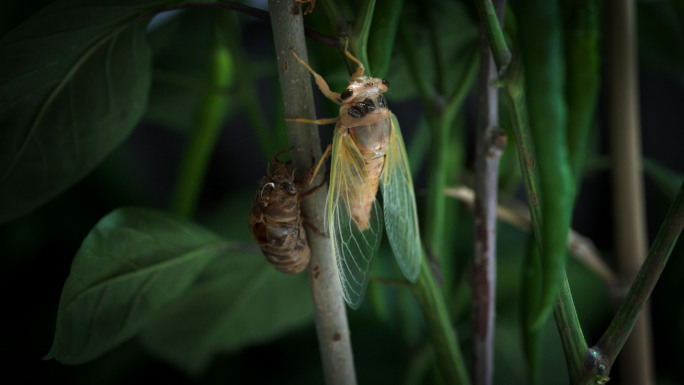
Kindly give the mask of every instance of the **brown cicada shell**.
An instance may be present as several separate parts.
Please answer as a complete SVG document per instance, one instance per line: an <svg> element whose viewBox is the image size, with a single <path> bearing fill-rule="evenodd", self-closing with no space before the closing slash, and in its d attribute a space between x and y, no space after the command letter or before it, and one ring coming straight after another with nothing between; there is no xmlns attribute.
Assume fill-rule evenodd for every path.
<svg viewBox="0 0 684 385"><path fill-rule="evenodd" d="M259 183L259 187L254 198L249 220L249 224L252 235L257 242L268 261L278 270L284 273L299 273L307 267L311 254L307 241L300 209L300 201L321 186L318 186L305 193L301 193L300 185L296 183L288 168L288 164L278 160L278 156L290 149L285 149L276 153L269 164L268 173Z"/></svg>

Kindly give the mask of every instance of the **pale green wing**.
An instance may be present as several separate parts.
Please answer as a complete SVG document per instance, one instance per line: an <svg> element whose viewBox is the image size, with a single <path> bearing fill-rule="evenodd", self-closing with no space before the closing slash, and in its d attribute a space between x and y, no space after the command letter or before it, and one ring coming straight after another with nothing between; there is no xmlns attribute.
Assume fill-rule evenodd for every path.
<svg viewBox="0 0 684 385"><path fill-rule="evenodd" d="M404 144L396 117L392 114L391 119L392 125L384 169L381 178L381 186L383 195L385 227L391 247L402 272L406 278L413 282L417 279L420 268L422 252L414 190Z"/></svg>
<svg viewBox="0 0 684 385"><path fill-rule="evenodd" d="M336 260L338 274L344 299L351 308L356 309L362 302L368 282L368 276L372 261L377 252L380 243L382 232L382 211L376 201L373 202L368 220L369 226L365 231L360 230L357 222L350 214L350 205L356 199L350 198L350 192L366 184L368 178L364 162L358 149L351 138L336 131L333 141L331 172L331 182L328 195L326 221L328 232L331 236L332 252Z"/></svg>

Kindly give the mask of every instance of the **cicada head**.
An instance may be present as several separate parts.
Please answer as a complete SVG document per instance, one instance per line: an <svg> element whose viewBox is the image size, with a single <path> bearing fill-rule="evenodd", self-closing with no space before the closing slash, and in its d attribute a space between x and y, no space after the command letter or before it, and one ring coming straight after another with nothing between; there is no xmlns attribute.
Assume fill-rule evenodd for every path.
<svg viewBox="0 0 684 385"><path fill-rule="evenodd" d="M389 87L389 82L383 79L370 77L371 76L360 76L355 78L350 79L348 87L340 94L340 98L343 104L354 104L362 101L369 97L377 94L381 94L387 91Z"/></svg>

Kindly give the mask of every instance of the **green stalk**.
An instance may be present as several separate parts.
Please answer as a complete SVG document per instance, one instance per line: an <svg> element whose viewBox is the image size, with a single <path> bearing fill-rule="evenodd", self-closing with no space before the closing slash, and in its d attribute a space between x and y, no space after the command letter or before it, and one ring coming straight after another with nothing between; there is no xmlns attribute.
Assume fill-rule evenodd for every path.
<svg viewBox="0 0 684 385"><path fill-rule="evenodd" d="M546 0L530 1L521 4L520 41L526 75L525 84L527 95L530 130L534 139L539 171L544 229L542 236L543 249L541 250L543 273L542 296L534 323L536 327L541 327L551 313L559 291L563 268L567 259L567 237L571 218L574 195L574 185L567 152L566 111L564 96L564 67L562 47L562 33L560 25L560 11L557 1Z"/></svg>
<svg viewBox="0 0 684 385"><path fill-rule="evenodd" d="M452 288L454 279L453 273L454 257L449 251L447 239L454 230L447 223L449 216L455 214L454 210L449 209L447 203L448 198L444 193L445 188L454 180L457 174L462 168L464 158L463 141L457 141L453 138L460 133L456 131L456 119L462 105L476 78L479 60L479 54L474 50L466 71L457 82L454 92L442 110L435 108L439 113L430 128L430 154L428 162L427 198L426 203L425 241L429 248L442 262L442 268L450 275L444 279L444 293L450 293Z"/></svg>
<svg viewBox="0 0 684 385"><path fill-rule="evenodd" d="M511 53L506 43L505 37L497 16L496 10L491 0L478 0L476 3L478 9L478 13L484 26L485 32L490 43L493 57L498 68L500 77L507 69L512 59Z"/></svg>
<svg viewBox="0 0 684 385"><path fill-rule="evenodd" d="M400 17L403 4L403 0L377 0L374 13L373 12L372 27L368 39L368 58L373 70L372 76L381 78L385 77L388 71L393 50Z"/></svg>
<svg viewBox="0 0 684 385"><path fill-rule="evenodd" d="M516 141L518 156L523 178L523 182L531 215L533 232L536 240L541 240L542 230L541 203L541 196L539 192L535 150L529 130L524 87L522 83L522 76L518 74L518 69L515 68L512 78L504 83L505 96L508 103L511 116L512 125ZM518 66L520 62L513 62L514 67Z"/></svg>
<svg viewBox="0 0 684 385"><path fill-rule="evenodd" d="M400 42L408 64L411 75L418 88L422 106L426 111L426 117L430 131L431 150L429 155L428 166L429 173L427 184L428 195L426 213L427 222L423 232L428 249L442 259L447 257L444 252L445 224L447 213L445 209L447 197L443 192L448 183L452 166L449 161L451 153L455 151L454 144L450 139L455 119L462 104L475 79L479 58L475 51L466 70L454 89L454 93L449 98L445 105L440 105L435 101L439 98L431 84L420 70L415 47L411 38L405 30L399 30Z"/></svg>
<svg viewBox="0 0 684 385"><path fill-rule="evenodd" d="M491 0L478 0L478 10L488 36L495 61L498 66L506 97L510 107L521 169L532 220L532 225L535 237L538 241L539 252L543 254L543 219L541 213L541 207L542 199L537 181L535 149L530 136L526 105L525 91L518 61L509 61L510 53L503 39L503 33L494 13ZM557 327L562 337L563 350L569 365L569 373L578 373L584 369L577 357L585 355L588 351L571 295L564 266L560 265L560 285L553 309ZM540 327L539 322L532 326Z"/></svg>
<svg viewBox="0 0 684 385"><path fill-rule="evenodd" d="M590 378L607 373L624 345L656 284L664 268L684 226L684 184L683 182L676 197L670 207L656 237L645 261L635 279L627 295L607 329L593 349L599 358L590 373ZM601 372L601 369L607 369L607 372Z"/></svg>
<svg viewBox="0 0 684 385"><path fill-rule="evenodd" d="M360 4L362 4L357 14L352 27L352 33L350 37L350 45L352 53L362 62L368 74L371 72L368 59L368 39L374 12L376 0L366 0Z"/></svg>
<svg viewBox="0 0 684 385"><path fill-rule="evenodd" d="M563 5L565 20L565 54L567 66L566 85L566 97L568 109L567 136L568 150L572 172L577 185L579 185L586 157L587 140L594 118L600 82L599 63L599 7L598 0L564 0Z"/></svg>
<svg viewBox="0 0 684 385"><path fill-rule="evenodd" d="M171 209L175 212L186 217L191 217L194 213L209 159L214 148L225 114L225 108L227 100L225 92L232 80L233 69L231 57L218 30L215 35L210 61L209 82L190 139L183 157L177 179L172 194Z"/></svg>
<svg viewBox="0 0 684 385"><path fill-rule="evenodd" d="M532 316L538 306L541 280L542 275L541 262L538 246L533 234L530 234L528 242L528 248L525 258L521 294L521 317L523 328L523 345L525 353L529 382L532 385L540 384L542 353L542 346L544 333L544 329L535 329L529 326L532 324Z"/></svg>
<svg viewBox="0 0 684 385"><path fill-rule="evenodd" d="M451 324L441 290L436 285L428 264L427 258L423 257L423 261L420 274L417 281L410 285L426 320L426 329L436 354L437 363L446 383L451 384L471 384L464 360L458 344L456 333Z"/></svg>
<svg viewBox="0 0 684 385"><path fill-rule="evenodd" d="M589 350L581 328L577 314L574 306L565 268L562 269L562 277L558 301L554 307L554 316L557 328L564 351L569 374L572 384L577 384L580 380L582 371L585 366L585 358Z"/></svg>

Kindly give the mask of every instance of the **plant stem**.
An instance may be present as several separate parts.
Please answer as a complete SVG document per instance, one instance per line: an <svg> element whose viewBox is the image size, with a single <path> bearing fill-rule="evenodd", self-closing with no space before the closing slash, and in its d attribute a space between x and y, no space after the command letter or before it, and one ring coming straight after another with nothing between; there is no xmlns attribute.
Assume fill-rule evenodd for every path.
<svg viewBox="0 0 684 385"><path fill-rule="evenodd" d="M442 292L435 283L426 257L423 256L420 274L417 281L410 286L421 308L425 318L427 332L435 351L438 365L446 383L451 384L471 384L463 357L459 347L456 333L451 324Z"/></svg>
<svg viewBox="0 0 684 385"><path fill-rule="evenodd" d="M502 27L503 23L502 12L499 8L494 6L492 0L477 0L476 4L482 24L481 29L484 29L488 41L491 48L492 56L501 75L507 70L512 58L511 53L505 40ZM505 1L501 2L505 5Z"/></svg>
<svg viewBox="0 0 684 385"><path fill-rule="evenodd" d="M503 39L503 33L496 17L490 0L478 0L477 4L481 19L484 24L496 64L503 82L505 94L510 107L521 169L532 220L532 224L540 254L543 250L542 237L543 226L540 205L541 197L539 192L536 171L536 161L529 131L524 90L520 73L519 62L510 60L510 53ZM561 271L561 283L557 301L553 309L557 327L566 326L572 327L561 330L561 334L566 334L566 338L562 338L564 354L569 365L568 371L572 373L582 371L584 367L577 367L578 361L574 358L587 352L586 343L579 324L575 321L577 317L564 268Z"/></svg>
<svg viewBox="0 0 684 385"><path fill-rule="evenodd" d="M635 4L630 1L611 0L606 3L606 13L608 26L607 41L608 86L610 141L613 165L614 239L620 285L614 293L624 293L641 265L647 250L645 203L641 161L641 145L636 42L636 25ZM620 377L631 382L647 385L654 383L649 312L644 312L621 356ZM615 303L620 303L622 298L614 298Z"/></svg>
<svg viewBox="0 0 684 385"><path fill-rule="evenodd" d="M543 247L540 251L543 271L542 293L534 323L537 327L541 327L551 313L558 294L567 257L566 242L572 214L575 187L567 150L567 109L564 92L565 82L565 63L562 49L563 37L560 22L561 9L558 0L529 0L521 4L519 32L522 57L525 70L525 85L529 123L529 128L533 138L538 162L539 184L543 198L541 204L544 229L538 242L543 242Z"/></svg>
<svg viewBox="0 0 684 385"><path fill-rule="evenodd" d="M194 213L209 159L214 148L225 114L227 99L225 92L232 80L233 68L230 55L221 36L217 30L215 36L210 61L209 82L188 144L184 155L181 161L181 165L172 195L171 209L175 212L186 217L191 217Z"/></svg>
<svg viewBox="0 0 684 385"><path fill-rule="evenodd" d="M446 197L443 192L453 175L451 171L458 166L449 160L455 158L462 160L461 153L453 157L453 152L460 152L459 148L453 146L451 135L454 130L454 122L465 98L475 78L477 71L478 56L475 52L462 76L458 81L447 101L444 103L444 96L437 94L435 89L423 73L412 38L407 31L400 29L399 36L403 52L407 61L410 73L419 90L421 104L426 112L425 116L430 130L430 149L428 164L428 172L426 208L426 220L423 233L427 249L439 258L445 271L451 271L448 267L451 262L452 256L446 251L447 247L445 240L448 228L445 224L447 216L446 203ZM450 279L446 279L444 292L450 292Z"/></svg>
<svg viewBox="0 0 684 385"><path fill-rule="evenodd" d="M356 379L349 331L344 300L341 294L335 263L330 251L330 241L307 228L307 237L312 254L309 270L316 328L326 384L356 384ZM301 10L292 12L298 6L294 1L276 0L269 0L269 6L275 46L280 84L284 102L284 113L286 117L297 117L315 120L315 110L310 75L305 68L297 63L289 50L294 49L303 60L308 61ZM296 148L293 152L293 165L302 177L312 165L312 160L320 159L321 153L320 143L317 127L311 124L288 122L288 134L291 144ZM323 216L327 189L320 189L302 202L302 214L317 228L323 228ZM319 179L326 173L323 171L319 173Z"/></svg>
<svg viewBox="0 0 684 385"><path fill-rule="evenodd" d="M372 26L368 40L368 60L373 70L372 74L376 77L384 78L386 75L390 66L391 56L395 46L395 40L403 5L403 0L377 0L371 25Z"/></svg>
<svg viewBox="0 0 684 385"><path fill-rule="evenodd" d="M478 85L478 115L476 137L474 223L475 233L474 246L473 284L473 304L472 315L475 339L473 346L474 368L474 384L491 385L493 378L495 310L496 298L496 239L499 163L506 141L505 133L499 128L498 111L498 87L492 84L497 78L497 70L482 23L480 29L480 71ZM502 26L505 1L497 1L495 7L499 22Z"/></svg>
<svg viewBox="0 0 684 385"><path fill-rule="evenodd" d="M638 318L655 286L684 227L684 182L683 182L675 199L668 211L644 263L638 273L627 295L607 329L593 349L597 352L601 359L591 373L595 373L601 363L608 372L636 323Z"/></svg>
<svg viewBox="0 0 684 385"><path fill-rule="evenodd" d="M565 92L568 109L567 133L568 151L576 186L580 186L586 158L587 141L593 125L600 84L599 51L600 19L599 14L600 0L563 0L563 9L565 29L565 54L567 67L566 86Z"/></svg>
<svg viewBox="0 0 684 385"><path fill-rule="evenodd" d="M360 6L356 15L352 28L352 33L350 39L350 44L352 48L352 53L356 54L356 56L364 65L368 73L373 73L368 60L368 40L371 23L373 19L373 15L375 8L376 0L365 0Z"/></svg>
<svg viewBox="0 0 684 385"><path fill-rule="evenodd" d="M563 267L561 284L559 294L559 298L554 307L554 317L559 335L563 346L571 384L578 384L581 377L582 370L585 366L585 357L588 351L588 347L582 331L574 305L565 269Z"/></svg>

